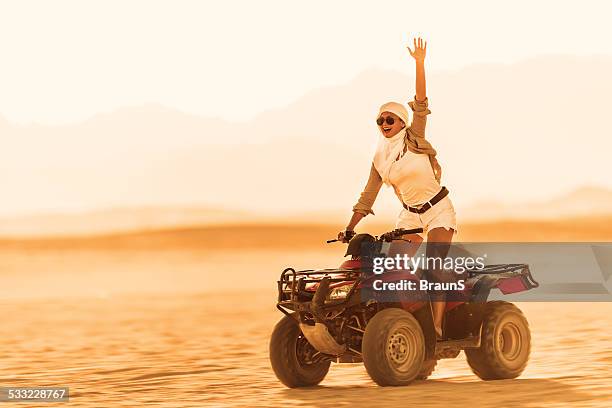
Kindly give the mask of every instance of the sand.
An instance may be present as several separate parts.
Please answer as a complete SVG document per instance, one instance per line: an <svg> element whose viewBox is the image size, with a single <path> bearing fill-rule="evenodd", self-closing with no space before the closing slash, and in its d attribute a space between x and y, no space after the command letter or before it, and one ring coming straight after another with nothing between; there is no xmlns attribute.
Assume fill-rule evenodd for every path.
<svg viewBox="0 0 612 408"><path fill-rule="evenodd" d="M288 390L277 381L269 366L267 348L269 334L280 314L275 309L271 290L257 294L120 296L103 299L77 299L58 301L15 301L3 303L0 308L4 317L2 348L2 384L16 386L70 386L71 406L127 406L148 405L165 407L230 406L405 406L410 402L423 406L450 406L460 400L462 406L489 407L517 406L522 407L590 406L607 407L612 405L612 356L610 330L612 304L520 304L530 322L533 333L533 352L528 368L518 380L483 382L471 373L463 356L454 360L442 360L431 379L400 388L380 388L370 380L362 365L333 365L322 386L301 390Z"/></svg>
<svg viewBox="0 0 612 408"><path fill-rule="evenodd" d="M432 378L399 388L380 388L370 381L362 365L334 365L320 387L290 391L276 380L268 362L268 338L280 314L275 308L275 279L283 266L334 266L340 262L343 247L319 245L327 230L303 228L295 248L286 243L275 248L276 233L265 238L270 245L243 245L238 252L225 245L197 247L196 242L214 242L213 236L202 231L152 235L138 234L138 244L124 236L124 245L107 238L63 240L39 242L3 241L0 246L3 281L0 308L3 324L3 337L0 343L1 381L2 386L70 386L71 406L147 406L176 407L229 406L245 407L268 406L424 406L523 407L612 406L612 303L541 303L519 304L530 322L533 338L532 358L521 378L485 383L472 374L463 357L441 361ZM316 246L304 244L316 236ZM44 406L66 406L61 402ZM591 237L584 230L579 237ZM265 235L267 228L258 231Z"/></svg>

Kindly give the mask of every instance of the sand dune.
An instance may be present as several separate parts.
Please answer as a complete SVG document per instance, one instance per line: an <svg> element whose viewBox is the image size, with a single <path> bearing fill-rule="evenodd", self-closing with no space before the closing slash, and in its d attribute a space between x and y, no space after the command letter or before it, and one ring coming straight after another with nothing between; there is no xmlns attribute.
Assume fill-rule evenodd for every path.
<svg viewBox="0 0 612 408"><path fill-rule="evenodd" d="M0 217L0 237L17 238L88 236L130 233L134 231L152 232L156 233L161 230L180 230L185 231L196 228L221 227L227 225L248 224L250 228L259 224L263 228L300 223L300 220L311 220L316 224L334 224L344 220L350 215L350 207L344 211L336 210L287 211L278 213L260 213L252 211L206 206L151 206L121 207L85 212L45 213L28 215ZM547 226L567 225L566 219L584 219L590 225L596 225L588 220L612 218L612 190L600 187L586 186L544 201L524 202L520 204L491 201L487 202L478 202L457 209L460 221L469 227L475 224L488 224L503 223L508 220L521 224L548 221ZM398 212L399 204L396 200L391 206L381 205L382 209L376 208L377 217L367 217L365 224L379 224L386 220L393 220ZM303 224L295 227L301 229Z"/></svg>
<svg viewBox="0 0 612 408"><path fill-rule="evenodd" d="M50 213L0 217L0 236L23 237L94 235L140 230L156 230L164 228L174 228L195 225L214 225L235 222L247 221L254 216L246 211L231 210L207 206L141 206L137 207L122 207L103 210L82 212Z"/></svg>
<svg viewBox="0 0 612 408"><path fill-rule="evenodd" d="M311 249L324 247L325 240L333 238L337 232L343 228L342 224L322 223L264 221L260 222L173 227L100 234L93 234L41 237L0 237L0 248L74 249L85 248L114 249L186 249L210 250L227 249ZM555 219L526 220L516 219L460 223L457 239L464 242L476 241L507 242L518 241L526 242L601 241L612 240L612 215L608 216L589 216ZM393 222L383 223L369 216L359 226L356 231L377 234L393 229Z"/></svg>

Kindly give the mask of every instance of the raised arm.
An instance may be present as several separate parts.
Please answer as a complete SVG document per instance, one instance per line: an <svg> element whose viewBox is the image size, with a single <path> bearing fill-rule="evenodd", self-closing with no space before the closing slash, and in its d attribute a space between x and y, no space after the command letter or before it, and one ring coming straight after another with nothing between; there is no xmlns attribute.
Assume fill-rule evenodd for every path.
<svg viewBox="0 0 612 408"><path fill-rule="evenodd" d="M427 43L420 38L414 40L414 50L407 47L410 54L414 59L416 64L416 91L415 100L408 103L413 112L412 121L408 129L411 137L425 137L425 130L427 119L427 115L431 113L428 107L428 100L426 94L426 85L424 63Z"/></svg>
<svg viewBox="0 0 612 408"><path fill-rule="evenodd" d="M407 47L411 56L413 57L416 63L416 100L420 102L426 100L426 84L424 64L424 59L425 61L427 43L420 38L414 40L414 51L409 47Z"/></svg>

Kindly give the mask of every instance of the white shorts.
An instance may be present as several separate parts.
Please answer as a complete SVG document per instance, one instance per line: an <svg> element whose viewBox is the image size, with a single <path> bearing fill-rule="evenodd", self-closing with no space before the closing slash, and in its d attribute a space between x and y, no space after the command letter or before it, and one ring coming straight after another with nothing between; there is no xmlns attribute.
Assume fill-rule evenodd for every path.
<svg viewBox="0 0 612 408"><path fill-rule="evenodd" d="M448 195L427 211L421 214L411 212L405 208L400 212L396 224L396 228L412 229L417 228L423 228L425 236L432 228L442 227L448 230L452 228L457 234L456 212Z"/></svg>

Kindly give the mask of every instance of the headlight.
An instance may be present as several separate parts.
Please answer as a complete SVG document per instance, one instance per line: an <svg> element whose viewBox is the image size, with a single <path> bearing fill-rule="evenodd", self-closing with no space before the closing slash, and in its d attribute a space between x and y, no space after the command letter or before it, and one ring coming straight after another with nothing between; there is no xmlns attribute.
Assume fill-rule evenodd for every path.
<svg viewBox="0 0 612 408"><path fill-rule="evenodd" d="M344 285L335 287L330 290L328 297L329 300L335 300L342 299L346 298L348 294L350 291L352 285L353 284L349 283Z"/></svg>

